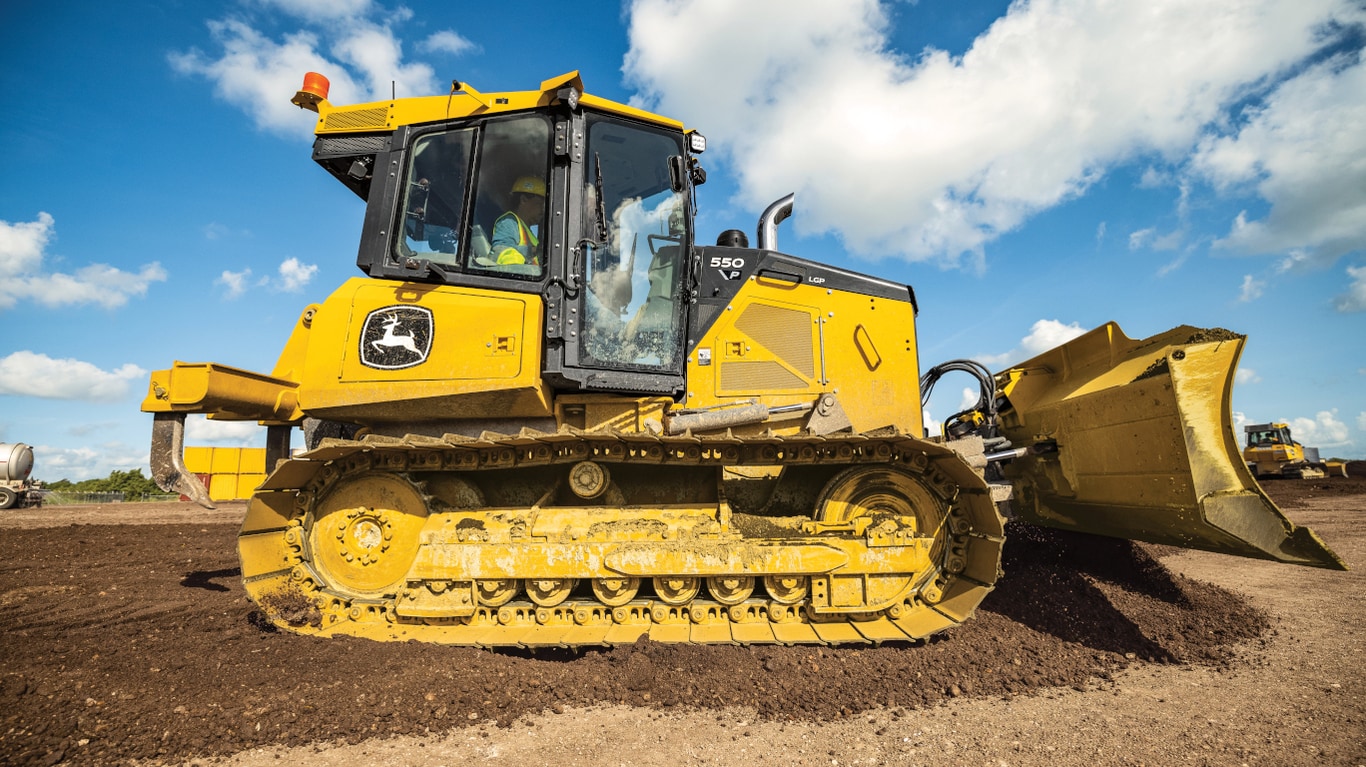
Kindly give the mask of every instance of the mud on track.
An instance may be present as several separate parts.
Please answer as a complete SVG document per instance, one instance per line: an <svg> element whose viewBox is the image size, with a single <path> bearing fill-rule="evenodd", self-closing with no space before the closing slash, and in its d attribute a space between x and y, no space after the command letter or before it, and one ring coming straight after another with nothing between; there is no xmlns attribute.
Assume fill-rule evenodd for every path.
<svg viewBox="0 0 1366 767"><path fill-rule="evenodd" d="M1241 598L1214 586L1174 576L1141 545L1017 526L1009 531L1004 578L971 622L926 644L843 648L637 645L582 652L498 652L415 644L385 644L346 638L319 641L264 629L240 587L235 552L235 524L92 524L0 531L0 761L19 764L116 763L143 757L178 762L197 756L234 753L259 745L301 745L443 731L489 720L506 725L528 714L611 703L662 709L749 707L763 720L825 721L886 706L895 716L954 697L1010 698L1058 688L1104 685L1121 666L1177 663L1219 667L1232 663L1234 643L1265 642L1268 619ZM85 510L77 518L104 522L139 514L130 506L117 516ZM1271 489L1284 504L1295 494L1320 492L1309 485ZM185 509L147 509L174 519ZM62 519L63 509L49 509L49 522Z"/></svg>

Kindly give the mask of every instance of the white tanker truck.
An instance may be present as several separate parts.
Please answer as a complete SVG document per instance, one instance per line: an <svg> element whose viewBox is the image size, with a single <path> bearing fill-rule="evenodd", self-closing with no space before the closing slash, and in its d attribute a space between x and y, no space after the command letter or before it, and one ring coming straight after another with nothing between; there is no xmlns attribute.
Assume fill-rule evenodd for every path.
<svg viewBox="0 0 1366 767"><path fill-rule="evenodd" d="M30 480L33 464L33 451L29 445L21 443L0 443L0 509L41 505L42 495L36 482Z"/></svg>

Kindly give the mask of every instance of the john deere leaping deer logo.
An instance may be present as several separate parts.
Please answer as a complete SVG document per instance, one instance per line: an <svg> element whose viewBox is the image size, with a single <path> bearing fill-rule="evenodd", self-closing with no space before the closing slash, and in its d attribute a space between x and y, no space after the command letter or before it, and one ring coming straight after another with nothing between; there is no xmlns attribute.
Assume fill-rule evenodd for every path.
<svg viewBox="0 0 1366 767"><path fill-rule="evenodd" d="M374 310L366 318L361 336L359 353L362 364L368 367L383 369L401 369L419 365L426 360L430 351L433 332L432 312L421 306L390 306Z"/></svg>

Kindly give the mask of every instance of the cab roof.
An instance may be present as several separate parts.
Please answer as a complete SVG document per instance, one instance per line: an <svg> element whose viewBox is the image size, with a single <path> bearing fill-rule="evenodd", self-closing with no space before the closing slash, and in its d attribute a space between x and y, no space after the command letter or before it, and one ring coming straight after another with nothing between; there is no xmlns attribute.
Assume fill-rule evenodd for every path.
<svg viewBox="0 0 1366 767"><path fill-rule="evenodd" d="M577 70L541 82L537 90L484 94L465 83L453 81L451 93L438 96L410 97L336 107L325 99L325 90L321 97L301 91L293 102L304 108L315 108L319 116L315 131L318 136L362 132L391 131L401 126L527 110L573 99L580 105L682 131L685 127L679 121L613 101L584 93L582 80Z"/></svg>

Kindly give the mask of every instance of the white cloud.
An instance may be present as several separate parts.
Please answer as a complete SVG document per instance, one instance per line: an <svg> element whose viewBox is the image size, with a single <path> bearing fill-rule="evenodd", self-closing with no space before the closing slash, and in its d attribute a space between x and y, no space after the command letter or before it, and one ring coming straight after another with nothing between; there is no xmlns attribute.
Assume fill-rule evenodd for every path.
<svg viewBox="0 0 1366 767"><path fill-rule="evenodd" d="M225 298L230 301L238 298L252 287L263 288L267 287L284 292L298 292L310 283L319 270L318 265L301 263L296 257L289 257L278 266L276 279L265 276L252 280L252 269L246 268L238 272L224 270L214 282L225 287Z"/></svg>
<svg viewBox="0 0 1366 767"><path fill-rule="evenodd" d="M1148 242L1152 240L1156 232L1155 228L1144 228L1131 233L1129 237L1129 250L1136 250L1145 247Z"/></svg>
<svg viewBox="0 0 1366 767"><path fill-rule="evenodd" d="M1308 254L1303 249L1295 249L1286 254L1274 267L1276 273L1281 274L1300 268L1307 264L1309 260Z"/></svg>
<svg viewBox="0 0 1366 767"><path fill-rule="evenodd" d="M1056 320L1041 319L1035 322L1031 328L1031 332L1022 340L1021 346L1023 350L1033 355L1041 353L1083 335L1086 331L1076 322L1065 324Z"/></svg>
<svg viewBox="0 0 1366 767"><path fill-rule="evenodd" d="M371 11L373 7L371 0L260 0L264 5L273 6L294 16L310 20L332 20L359 17Z"/></svg>
<svg viewBox="0 0 1366 767"><path fill-rule="evenodd" d="M1157 251L1169 251L1176 250L1181 247L1185 239L1185 231L1178 229L1156 237L1153 241L1152 248Z"/></svg>
<svg viewBox="0 0 1366 767"><path fill-rule="evenodd" d="M40 212L36 221L12 223L0 220L0 275L7 277L18 275L36 270L41 264L46 247L52 236L54 223L53 217L45 212Z"/></svg>
<svg viewBox="0 0 1366 767"><path fill-rule="evenodd" d="M214 83L216 95L247 112L261 129L297 136L311 135L315 123L288 99L298 89L306 72L322 72L330 82L329 98L333 103L350 104L390 98L392 92L401 96L428 95L439 92L433 69L425 63L404 63L402 42L390 25L408 17L409 13L401 8L384 21L371 20L380 10L369 2L324 3L313 0L271 0L270 5L314 24L326 33L299 30L276 40L237 18L211 21L208 28L221 50L213 54L196 49L171 53L167 58L172 68L181 74L204 77ZM461 38L452 31L433 35L427 42L439 46L455 46Z"/></svg>
<svg viewBox="0 0 1366 767"><path fill-rule="evenodd" d="M1231 421L1231 430L1233 443L1240 446L1245 440L1244 426L1249 422L1244 412L1237 411L1233 411Z"/></svg>
<svg viewBox="0 0 1366 767"><path fill-rule="evenodd" d="M34 476L46 481L65 479L73 481L106 477L114 470L126 471L133 469L141 469L145 476L149 476L149 452L147 448L135 448L119 442L111 442L94 447L64 448L41 445L34 445Z"/></svg>
<svg viewBox="0 0 1366 767"><path fill-rule="evenodd" d="M199 444L210 443L229 446L258 446L264 442L264 429L254 421L228 421L208 419L200 414L186 418L186 440L188 444Z"/></svg>
<svg viewBox="0 0 1366 767"><path fill-rule="evenodd" d="M1350 444L1348 427L1336 418L1337 410L1328 411L1319 411L1313 419L1302 417L1286 420L1290 427L1295 440L1308 447L1331 448Z"/></svg>
<svg viewBox="0 0 1366 767"><path fill-rule="evenodd" d="M215 280L216 284L224 285L226 289L226 298L230 300L238 298L246 292L252 272L249 267L240 272L234 272L226 270L222 272L219 278Z"/></svg>
<svg viewBox="0 0 1366 767"><path fill-rule="evenodd" d="M1177 256L1172 260L1159 268L1156 273L1160 278L1180 268L1189 258L1190 251L1184 251Z"/></svg>
<svg viewBox="0 0 1366 767"><path fill-rule="evenodd" d="M51 481L64 478L78 481L77 477L84 479L101 476L93 473L94 467L99 461L100 454L92 448L59 448L44 446L35 446L35 476Z"/></svg>
<svg viewBox="0 0 1366 767"><path fill-rule="evenodd" d="M1248 423L1248 419L1244 413L1240 411L1232 411L1232 422L1235 432L1239 434L1243 433L1242 427Z"/></svg>
<svg viewBox="0 0 1366 767"><path fill-rule="evenodd" d="M895 253L911 259L981 260L984 245L1038 212L1084 192L1111 167L1146 153L1176 159L1188 153L1227 106L1316 49L1316 29L1341 8L1329 0L1290 3L1165 0L1137 3L1064 0L1013 4L960 58L929 48L913 57L890 47L891 5L871 0L771 0L729 4L723 0L633 0L625 74L642 91L641 104L680 117L709 135L741 180L740 202L756 210L789 190L798 193L799 232L836 232L852 251L872 257ZM916 9L896 8L912 25ZM754 44L755 29L764 31L764 44Z"/></svg>
<svg viewBox="0 0 1366 767"><path fill-rule="evenodd" d="M1356 420L1357 428L1362 431L1366 433L1366 411L1362 411L1364 412L1359 413Z"/></svg>
<svg viewBox="0 0 1366 767"><path fill-rule="evenodd" d="M1265 281L1256 279L1251 275L1244 275L1238 300L1240 302L1250 302L1262 296L1266 285Z"/></svg>
<svg viewBox="0 0 1366 767"><path fill-rule="evenodd" d="M1238 385L1243 385L1259 383L1261 379L1253 369L1240 367L1236 372L1235 380Z"/></svg>
<svg viewBox="0 0 1366 767"><path fill-rule="evenodd" d="M419 49L425 52L441 52L456 55L480 51L479 46L455 32L450 30L443 30L433 34L417 45Z"/></svg>
<svg viewBox="0 0 1366 767"><path fill-rule="evenodd" d="M287 292L297 292L310 282L318 270L318 266L310 264L303 264L296 258L292 257L279 264L280 289Z"/></svg>
<svg viewBox="0 0 1366 767"><path fill-rule="evenodd" d="M1334 305L1339 312L1359 312L1366 311L1366 266L1360 267L1349 267L1345 270L1352 281L1348 287L1347 292L1335 298Z"/></svg>
<svg viewBox="0 0 1366 767"><path fill-rule="evenodd" d="M1165 234L1159 234L1155 228L1148 227L1131 233L1129 239L1129 250L1148 249L1155 251L1171 251L1180 248L1185 238L1185 232L1179 229Z"/></svg>
<svg viewBox="0 0 1366 767"><path fill-rule="evenodd" d="M173 69L182 74L204 76L214 83L217 96L246 111L260 128L302 136L311 134L314 121L299 113L300 109L289 102L288 96L298 90L305 72L326 71L331 82L333 99L346 93L354 98L360 90L344 71L317 52L318 40L314 34L300 32L286 36L281 44L270 40L242 21L209 21L211 34L224 50L216 59L198 50L171 53L168 58Z"/></svg>
<svg viewBox="0 0 1366 767"><path fill-rule="evenodd" d="M1245 210L1236 217L1228 234L1218 245L1237 252L1252 254L1279 253L1298 248L1320 263L1327 263L1351 251L1366 249L1366 106L1366 51L1359 50L1322 62L1280 85L1263 103L1248 110L1246 123L1234 134L1204 139L1192 160L1192 169L1222 189L1251 185L1271 207L1265 218L1250 220Z"/></svg>
<svg viewBox="0 0 1366 767"><path fill-rule="evenodd" d="M932 437L942 435L942 425L933 417L928 408L922 410L922 424L926 435Z"/></svg>
<svg viewBox="0 0 1366 767"><path fill-rule="evenodd" d="M1171 184L1173 180L1171 175L1168 171L1151 166L1147 166L1143 172L1139 182L1138 186L1145 189L1158 188Z"/></svg>
<svg viewBox="0 0 1366 767"><path fill-rule="evenodd" d="M21 301L28 300L53 308L82 304L94 304L110 309L121 307L132 297L145 295L150 283L167 280L167 272L157 263L145 264L138 273L126 272L105 264L90 264L76 269L73 273L47 272L44 263L47 247L53 237L55 222L51 215L41 211L35 221L12 223L0 219L0 310L12 308Z"/></svg>
<svg viewBox="0 0 1366 767"><path fill-rule="evenodd" d="M1076 322L1065 324L1057 320L1041 319L1032 324L1030 331L1021 341L1018 347L1002 354L992 355L979 355L976 360L996 370L1045 352L1080 336L1087 332Z"/></svg>
<svg viewBox="0 0 1366 767"><path fill-rule="evenodd" d="M68 400L100 401L109 402L121 400L128 395L131 381L145 377L148 372L132 364L125 364L112 371L105 371L90 363L74 359L55 359L43 354L27 351L16 351L0 360L0 394Z"/></svg>
<svg viewBox="0 0 1366 767"><path fill-rule="evenodd" d="M439 92L432 67L422 63L404 64L401 42L388 27L369 24L358 24L339 39L333 46L333 51L342 61L352 65L368 85L369 99L389 98L392 91L399 96L430 95Z"/></svg>

